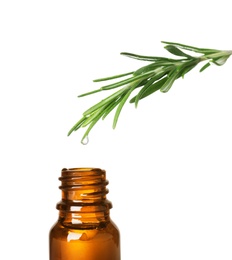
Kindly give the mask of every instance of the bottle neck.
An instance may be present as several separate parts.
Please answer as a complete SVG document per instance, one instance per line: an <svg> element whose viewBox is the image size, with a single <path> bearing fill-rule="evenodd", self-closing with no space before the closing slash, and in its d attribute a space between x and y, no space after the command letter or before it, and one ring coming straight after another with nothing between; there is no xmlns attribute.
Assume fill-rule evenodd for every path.
<svg viewBox="0 0 232 260"><path fill-rule="evenodd" d="M73 168L71 169L63 169L61 177L58 179L62 182L60 188L62 192L62 200L57 204L57 208L59 211L59 220L63 225L75 228L76 227L80 227L87 228L98 225L102 225L109 221L109 212L112 207L111 202L107 200L106 195L108 194L108 190L106 187L108 184L105 171L97 168Z"/></svg>

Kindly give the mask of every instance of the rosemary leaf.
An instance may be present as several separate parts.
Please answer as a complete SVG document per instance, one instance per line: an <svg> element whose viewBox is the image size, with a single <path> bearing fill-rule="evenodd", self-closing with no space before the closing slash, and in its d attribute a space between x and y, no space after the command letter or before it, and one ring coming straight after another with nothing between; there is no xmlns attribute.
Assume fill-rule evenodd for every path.
<svg viewBox="0 0 232 260"><path fill-rule="evenodd" d="M123 96L123 94L116 100L115 101L115 102L110 103L108 107L105 111L104 115L102 117L103 121L111 111L120 103L122 98L125 94Z"/></svg>
<svg viewBox="0 0 232 260"><path fill-rule="evenodd" d="M133 74L133 71L131 72L126 73L113 76L104 78L96 79L92 81L94 82L98 82L110 80L118 78L127 76Z"/></svg>
<svg viewBox="0 0 232 260"><path fill-rule="evenodd" d="M161 79L150 85L145 89L146 88L141 89L140 95L138 97L138 95L131 99L130 102L131 103L135 102L137 108L138 102L138 101L152 94L161 88L167 79L167 76L166 76Z"/></svg>
<svg viewBox="0 0 232 260"><path fill-rule="evenodd" d="M137 82L133 84L135 85L128 86L131 88L129 90L122 99L120 103L119 104L114 117L113 124L113 130L116 127L119 116L124 105L126 101L129 97L132 92L136 87L138 83Z"/></svg>
<svg viewBox="0 0 232 260"><path fill-rule="evenodd" d="M180 74L180 72L178 71L175 71L171 72L167 79L162 86L161 85L160 91L164 93L168 92L172 86L174 82L178 77Z"/></svg>
<svg viewBox="0 0 232 260"><path fill-rule="evenodd" d="M113 102L115 99L116 98L120 95L125 91L125 88L124 88L122 89L121 89L104 99L93 106L84 112L83 115L86 116L92 113L100 108L106 104L110 102Z"/></svg>
<svg viewBox="0 0 232 260"><path fill-rule="evenodd" d="M193 58L193 57L183 52L175 46L173 45L168 45L164 47L166 48L165 49L169 51L171 53L177 56L181 56L189 58Z"/></svg>
<svg viewBox="0 0 232 260"><path fill-rule="evenodd" d="M103 111L97 115L98 116L94 118L94 119L89 126L83 136L81 140L82 144L84 140L86 140L84 139L88 137L89 133L93 127L99 120L103 114L105 112Z"/></svg>
<svg viewBox="0 0 232 260"><path fill-rule="evenodd" d="M121 55L127 56L127 57L139 60L147 61L158 62L156 61L168 62L172 62L181 61L184 59L175 59L163 57L155 56L144 56L131 53L126 52L122 52Z"/></svg>
<svg viewBox="0 0 232 260"><path fill-rule="evenodd" d="M162 41L162 43L166 44L170 44L183 49L191 51L198 53L205 54L211 54L219 51L215 49L213 49L199 48L183 44L171 42Z"/></svg>
<svg viewBox="0 0 232 260"><path fill-rule="evenodd" d="M82 125L85 120L85 117L83 117L69 130L68 135L68 136L74 131L78 130Z"/></svg>
<svg viewBox="0 0 232 260"><path fill-rule="evenodd" d="M226 55L228 56L224 56L214 59L213 58L213 63L214 63L219 66L221 66L226 62L230 55Z"/></svg>
<svg viewBox="0 0 232 260"><path fill-rule="evenodd" d="M139 92L136 96L134 101L132 101L133 99L129 102L131 103L135 102L135 105L137 108L139 100L143 98L144 96L145 98L144 93L151 93L149 92L147 92L147 88L148 90L151 85L155 85L153 83L157 81L163 77L170 72L173 67L172 66L168 67L160 71L160 73L158 73L149 79L142 89ZM153 86L153 89L156 89L157 86ZM149 90L151 91L151 89Z"/></svg>
<svg viewBox="0 0 232 260"><path fill-rule="evenodd" d="M203 71L211 65L210 62L206 63L200 70L201 73Z"/></svg>
<svg viewBox="0 0 232 260"><path fill-rule="evenodd" d="M116 83L105 86L104 86L100 89L104 90L107 90L119 87L124 85L135 81L142 78L147 78L145 77L149 76L155 72L147 71L149 72L146 72L140 75L134 76L128 79L120 81Z"/></svg>

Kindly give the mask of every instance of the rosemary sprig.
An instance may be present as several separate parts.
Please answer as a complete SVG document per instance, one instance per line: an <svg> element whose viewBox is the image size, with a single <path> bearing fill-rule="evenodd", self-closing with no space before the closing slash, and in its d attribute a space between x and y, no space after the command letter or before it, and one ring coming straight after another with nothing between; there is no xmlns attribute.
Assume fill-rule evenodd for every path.
<svg viewBox="0 0 232 260"><path fill-rule="evenodd" d="M201 67L200 72L202 72L212 64L220 66L225 63L232 53L232 51L225 51L213 49L199 48L178 43L163 41L165 49L172 54L180 58L176 59L156 56L146 56L123 52L121 54L128 57L143 61L150 62L149 64L142 67L135 71L104 78L94 80L94 82L111 81L109 80L121 79L116 82L105 85L98 89L79 95L79 97L82 97L99 92L119 88L120 89L94 105L84 112L82 117L71 129L68 133L68 135L82 127L88 127L82 138L82 143L88 136L90 131L99 120L100 118L104 119L112 110L116 109L112 127L115 128L117 124L119 116L124 105L134 90L139 89L137 93L130 101L130 103L135 103L135 107L137 107L140 100L152 94L158 90L164 93L168 92L178 78L182 77L195 67L201 62L205 64ZM193 56L185 52L185 49L191 53L196 53L201 54L198 56Z"/></svg>

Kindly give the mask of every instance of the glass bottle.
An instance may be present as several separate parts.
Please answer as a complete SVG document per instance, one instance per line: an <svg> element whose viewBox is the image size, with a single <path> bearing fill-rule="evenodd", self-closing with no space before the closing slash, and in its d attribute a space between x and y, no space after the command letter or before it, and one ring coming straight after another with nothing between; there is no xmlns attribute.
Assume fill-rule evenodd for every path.
<svg viewBox="0 0 232 260"><path fill-rule="evenodd" d="M106 197L107 192L108 194L106 175L105 171L97 168L72 168L70 169L63 169L61 177L59 179L61 182L62 200L57 204L57 208L59 211L59 217L57 223L50 229L49 240L50 260L120 260L120 235L117 227L110 218L110 210L112 206L111 202Z"/></svg>

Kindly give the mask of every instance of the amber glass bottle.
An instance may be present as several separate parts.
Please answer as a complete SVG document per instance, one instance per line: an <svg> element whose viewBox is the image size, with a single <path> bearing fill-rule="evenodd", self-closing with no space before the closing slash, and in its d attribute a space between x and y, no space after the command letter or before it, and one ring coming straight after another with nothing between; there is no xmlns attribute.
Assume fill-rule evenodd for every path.
<svg viewBox="0 0 232 260"><path fill-rule="evenodd" d="M119 230L110 218L109 212L112 207L111 202L107 200L106 195L108 193L106 175L105 171L97 168L74 168L70 169L62 169L62 175L59 179L61 182L62 200L57 204L57 208L59 211L59 217L57 223L50 229L50 260L120 260L120 239Z"/></svg>

